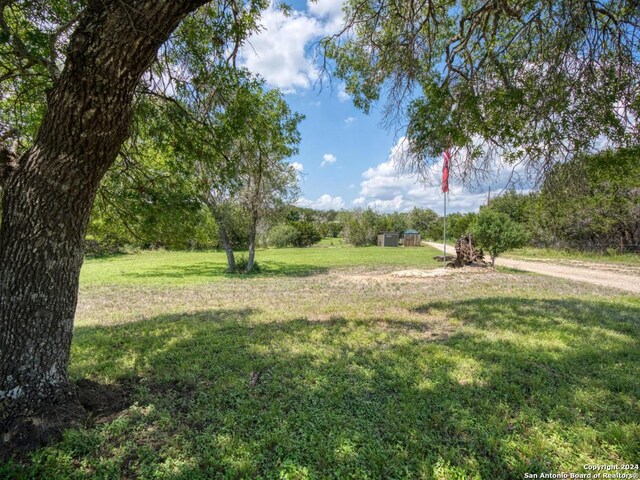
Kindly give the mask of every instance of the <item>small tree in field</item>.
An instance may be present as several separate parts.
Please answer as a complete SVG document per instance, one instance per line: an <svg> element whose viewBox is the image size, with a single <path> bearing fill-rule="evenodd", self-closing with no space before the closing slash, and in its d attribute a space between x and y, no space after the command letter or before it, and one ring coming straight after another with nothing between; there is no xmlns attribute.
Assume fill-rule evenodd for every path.
<svg viewBox="0 0 640 480"><path fill-rule="evenodd" d="M522 246L527 242L527 233L521 225L511 220L509 216L504 213L485 208L478 215L472 227L472 232L477 243L490 254L492 267L494 266L496 257L508 250Z"/></svg>
<svg viewBox="0 0 640 480"><path fill-rule="evenodd" d="M304 116L292 112L279 90L265 91L261 82L249 78L230 90L230 97L223 111L205 112L205 115L193 115L200 124L208 125L213 135L205 129L203 136L207 147L197 142L185 142L181 152L188 158L194 158L200 179L200 196L216 221L221 242L227 255L229 273L237 271L231 238L235 236L247 236L248 256L243 272L249 273L253 270L259 222L269 217L295 199L298 193L296 172L286 159L297 153L300 140L298 125ZM209 95L218 95L215 83L191 93L200 95L204 105ZM246 72L231 72L241 79ZM197 128L197 122L189 122L188 127ZM242 216L247 222L237 222ZM214 92L209 92L206 88L212 88Z"/></svg>

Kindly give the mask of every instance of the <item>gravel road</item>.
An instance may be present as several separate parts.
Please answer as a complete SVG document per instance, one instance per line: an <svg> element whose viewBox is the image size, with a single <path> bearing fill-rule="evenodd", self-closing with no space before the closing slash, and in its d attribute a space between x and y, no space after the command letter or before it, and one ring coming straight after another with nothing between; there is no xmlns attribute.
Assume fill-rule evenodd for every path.
<svg viewBox="0 0 640 480"><path fill-rule="evenodd" d="M626 291L640 294L640 277L619 272L610 264L589 263L588 265L583 262L581 267L554 264L549 261L533 261L517 260L500 257L496 259L496 266L500 266L577 281L589 283L596 285L614 288ZM444 246L440 243L426 242L430 246L442 251ZM447 254L455 254L455 250L447 246ZM625 266L621 265L619 270L624 270Z"/></svg>

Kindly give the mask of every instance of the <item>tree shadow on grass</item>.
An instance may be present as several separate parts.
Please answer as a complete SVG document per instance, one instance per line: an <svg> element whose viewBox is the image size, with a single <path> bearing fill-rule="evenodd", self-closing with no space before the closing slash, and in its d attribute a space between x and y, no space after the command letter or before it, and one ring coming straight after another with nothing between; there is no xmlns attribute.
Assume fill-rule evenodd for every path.
<svg viewBox="0 0 640 480"><path fill-rule="evenodd" d="M293 264L281 262L269 261L265 262L260 262L261 271L256 273L246 274L241 273L233 274L228 273L226 265L219 263L207 262L185 265L168 265L142 271L132 271L120 273L123 277L136 278L140 279L151 278L183 279L206 278L231 278L244 279L266 277L308 277L326 272L329 268L315 265L297 264Z"/></svg>
<svg viewBox="0 0 640 480"><path fill-rule="evenodd" d="M81 463L89 474L108 478L150 476L173 478L468 478L523 479L525 472L579 471L584 463L624 463L640 455L640 392L639 305L621 306L603 301L524 299L511 296L455 302L431 302L415 309L426 316L424 321L379 321L375 318L353 321L338 316L325 321L266 321L261 310L209 310L192 315L169 315L115 327L81 327L75 330L72 375L107 380L125 376L139 378L134 406L112 422L99 428L69 431L62 443L35 457L29 473L61 472L82 476ZM457 329L431 342L429 332L442 330L441 311Z"/></svg>

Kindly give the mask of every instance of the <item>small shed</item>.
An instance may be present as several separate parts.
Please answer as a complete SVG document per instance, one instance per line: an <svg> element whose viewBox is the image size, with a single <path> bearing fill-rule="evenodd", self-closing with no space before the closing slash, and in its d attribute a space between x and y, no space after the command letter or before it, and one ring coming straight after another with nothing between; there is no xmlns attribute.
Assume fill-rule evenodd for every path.
<svg viewBox="0 0 640 480"><path fill-rule="evenodd" d="M421 234L415 230L410 229L403 232L403 244L405 247L416 246L421 246Z"/></svg>
<svg viewBox="0 0 640 480"><path fill-rule="evenodd" d="M399 233L393 232L382 232L378 234L378 238L377 245L383 247L399 247Z"/></svg>

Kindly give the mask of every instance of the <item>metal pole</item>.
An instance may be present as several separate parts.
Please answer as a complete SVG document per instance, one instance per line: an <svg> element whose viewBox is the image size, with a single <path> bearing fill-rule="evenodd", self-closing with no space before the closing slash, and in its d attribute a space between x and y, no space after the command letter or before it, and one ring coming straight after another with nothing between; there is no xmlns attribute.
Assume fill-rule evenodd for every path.
<svg viewBox="0 0 640 480"><path fill-rule="evenodd" d="M443 249L444 253L443 258L443 269L446 269L446 206L447 192L444 192L444 231L443 235L444 239L444 245Z"/></svg>

